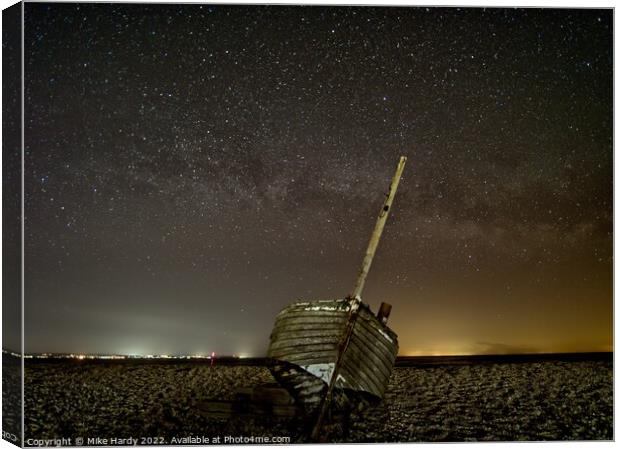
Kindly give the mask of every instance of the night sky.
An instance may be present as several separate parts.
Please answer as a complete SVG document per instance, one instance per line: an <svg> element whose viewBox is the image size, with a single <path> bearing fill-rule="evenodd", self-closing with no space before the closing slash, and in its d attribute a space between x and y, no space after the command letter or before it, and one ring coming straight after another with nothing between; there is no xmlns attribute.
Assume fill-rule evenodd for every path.
<svg viewBox="0 0 620 449"><path fill-rule="evenodd" d="M319 7L27 3L25 26L25 265L25 348L27 352L147 353L264 355L276 312L294 300L342 298L351 292L376 217L401 153L409 161L362 297L375 311L382 300L394 305L389 325L399 334L401 355L612 350L612 10Z"/></svg>

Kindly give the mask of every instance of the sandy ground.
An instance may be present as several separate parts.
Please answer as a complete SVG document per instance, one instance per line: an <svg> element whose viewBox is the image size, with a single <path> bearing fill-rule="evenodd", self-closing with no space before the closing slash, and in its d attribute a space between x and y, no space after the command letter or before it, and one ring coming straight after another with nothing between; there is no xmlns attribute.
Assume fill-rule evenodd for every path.
<svg viewBox="0 0 620 449"><path fill-rule="evenodd" d="M546 361L529 363L491 363L457 366L395 367L384 401L380 405L353 417L348 434L336 432L328 439L334 442L404 442L427 441L601 439L611 440L613 436L613 370L611 361ZM291 442L305 442L302 423L294 419L275 421L260 417L253 419L238 417L219 419L201 416L196 410L201 401L212 399L232 400L237 389L273 381L268 369L256 366L214 366L186 363L167 364L107 363L27 363L25 382L26 438L92 437L111 438L160 437L168 443L172 437L199 436L291 436Z"/></svg>

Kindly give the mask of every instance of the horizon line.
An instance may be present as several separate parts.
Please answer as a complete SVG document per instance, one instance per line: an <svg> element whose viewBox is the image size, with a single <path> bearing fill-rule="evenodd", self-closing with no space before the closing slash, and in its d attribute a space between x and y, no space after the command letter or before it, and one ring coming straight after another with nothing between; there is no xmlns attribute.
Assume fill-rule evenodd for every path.
<svg viewBox="0 0 620 449"><path fill-rule="evenodd" d="M263 359L268 357L265 355L255 355L221 354L219 355L215 353L206 355L198 354L134 354L112 353L84 353L62 352L44 352L20 353L7 349L3 348L1 352L16 356L29 356L31 357L38 356L78 358L103 358L107 357L130 358L146 358L155 359L178 358L189 358L202 359L221 358L256 359ZM574 351L542 352L525 352L503 353L453 353L439 354L435 353L427 354L416 354L412 355L402 354L397 355L397 358L446 357L476 357L487 356L491 357L498 356L536 356L553 355L586 354L614 354L613 348L609 350Z"/></svg>

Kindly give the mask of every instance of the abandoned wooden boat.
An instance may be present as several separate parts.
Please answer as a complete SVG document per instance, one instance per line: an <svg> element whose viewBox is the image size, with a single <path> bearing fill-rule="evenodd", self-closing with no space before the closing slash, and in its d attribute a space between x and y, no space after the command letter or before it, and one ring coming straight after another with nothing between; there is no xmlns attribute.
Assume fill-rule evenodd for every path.
<svg viewBox="0 0 620 449"><path fill-rule="evenodd" d="M271 371L280 384L287 388L308 412L313 412L319 406L333 375L339 355L342 337L345 333L353 308L357 306L356 317L348 345L342 356L334 388L346 391L349 400L353 394L363 397L355 398L373 402L382 398L393 367L398 350L397 335L377 318L364 303L357 304L351 299L331 300L293 303L278 313L267 356L276 362L271 364Z"/></svg>
<svg viewBox="0 0 620 449"><path fill-rule="evenodd" d="M270 369L276 379L308 413L318 412L319 416L315 430L319 428L323 416L327 409L347 406L358 401L377 402L383 397L398 351L397 335L386 325L391 308L389 304L382 303L377 315L373 314L368 305L361 301L361 294L406 161L402 156L371 237L353 293L344 299L296 302L286 307L277 315L268 350Z"/></svg>

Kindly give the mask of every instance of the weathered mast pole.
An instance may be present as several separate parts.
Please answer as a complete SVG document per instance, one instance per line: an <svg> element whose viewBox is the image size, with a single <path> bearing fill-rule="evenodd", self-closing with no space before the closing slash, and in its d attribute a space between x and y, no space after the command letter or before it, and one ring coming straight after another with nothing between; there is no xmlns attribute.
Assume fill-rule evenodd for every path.
<svg viewBox="0 0 620 449"><path fill-rule="evenodd" d="M370 239L360 271L357 280L355 287L350 298L360 300L363 288L381 236L392 204L394 199L399 182L407 159L405 156L401 156L396 171L390 185L389 191L386 196L386 199L377 219L375 227Z"/></svg>
<svg viewBox="0 0 620 449"><path fill-rule="evenodd" d="M311 434L311 439L317 441L320 433L323 420L326 413L330 406L333 393L342 362L343 356L348 346L355 324L361 299L361 294L384 227L407 159L405 156L401 156L397 168L396 172L392 180L383 206L380 212L373 232L370 239L358 277L354 291L350 296L351 306L347 323L343 334L339 344L339 350L330 379L326 393L322 400L320 407L318 416Z"/></svg>

